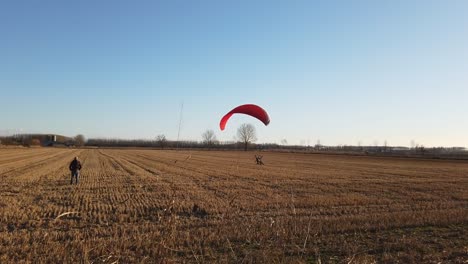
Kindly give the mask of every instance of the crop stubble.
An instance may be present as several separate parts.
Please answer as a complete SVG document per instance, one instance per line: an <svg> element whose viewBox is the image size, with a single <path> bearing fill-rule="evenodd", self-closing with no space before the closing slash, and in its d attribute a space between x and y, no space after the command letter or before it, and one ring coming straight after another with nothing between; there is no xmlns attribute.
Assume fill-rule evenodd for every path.
<svg viewBox="0 0 468 264"><path fill-rule="evenodd" d="M255 165L252 152L184 151L129 149L65 149L37 148L33 149L0 149L0 263L43 262L121 263L136 262L150 263L167 262L326 262L437 262L441 261L460 262L467 260L468 242L468 163L461 161L451 161L264 152L265 167ZM74 156L79 156L83 164L79 186L69 184L68 164Z"/></svg>

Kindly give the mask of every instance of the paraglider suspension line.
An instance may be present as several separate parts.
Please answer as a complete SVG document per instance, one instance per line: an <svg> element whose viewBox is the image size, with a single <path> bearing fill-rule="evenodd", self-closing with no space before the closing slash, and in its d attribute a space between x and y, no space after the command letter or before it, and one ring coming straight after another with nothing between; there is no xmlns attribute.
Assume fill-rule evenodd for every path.
<svg viewBox="0 0 468 264"><path fill-rule="evenodd" d="M179 124L178 131L177 142L176 149L178 149L179 145L180 133L182 121L183 113L183 108L184 104L182 101L181 105L180 114Z"/></svg>

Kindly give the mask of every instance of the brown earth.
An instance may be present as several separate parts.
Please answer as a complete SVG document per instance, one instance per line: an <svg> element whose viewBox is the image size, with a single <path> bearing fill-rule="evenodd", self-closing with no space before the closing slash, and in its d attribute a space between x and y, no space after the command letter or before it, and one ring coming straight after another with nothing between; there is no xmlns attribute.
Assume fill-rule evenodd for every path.
<svg viewBox="0 0 468 264"><path fill-rule="evenodd" d="M265 166L256 166L253 152L176 151L102 149L64 149L39 148L35 149L0 149L0 263L158 263L187 262L276 263L280 262L311 263L467 263L468 255L468 162L450 161L278 153L262 153ZM74 156L79 156L83 164L80 184L70 185L68 165Z"/></svg>

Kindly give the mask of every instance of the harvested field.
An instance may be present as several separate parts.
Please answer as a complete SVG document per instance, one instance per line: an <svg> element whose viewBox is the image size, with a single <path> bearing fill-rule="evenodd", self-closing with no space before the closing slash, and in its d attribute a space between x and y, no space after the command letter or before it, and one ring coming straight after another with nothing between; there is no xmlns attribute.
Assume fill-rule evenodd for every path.
<svg viewBox="0 0 468 264"><path fill-rule="evenodd" d="M265 166L255 165L254 152L176 151L108 149L67 149L37 148L33 149L0 149L0 263L120 263L201 262L264 263L290 262L353 263L437 263L442 262L465 263L468 259L468 163L464 161L451 161L280 153L263 152ZM71 186L69 180L68 164L75 155L83 162L80 184Z"/></svg>

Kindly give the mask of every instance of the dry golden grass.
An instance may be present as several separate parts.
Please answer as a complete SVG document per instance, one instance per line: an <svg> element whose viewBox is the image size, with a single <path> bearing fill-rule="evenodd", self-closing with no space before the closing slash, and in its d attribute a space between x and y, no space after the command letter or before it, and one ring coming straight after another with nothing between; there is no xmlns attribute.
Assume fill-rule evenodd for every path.
<svg viewBox="0 0 468 264"><path fill-rule="evenodd" d="M139 263L190 262L275 263L280 262L309 263L432 263L445 262L462 263L468 260L468 163L460 161L449 161L276 153L263 153L266 166L256 166L253 152L180 151L86 149L0 149L0 263ZM80 185L69 186L68 164L74 156L79 156L83 163Z"/></svg>

